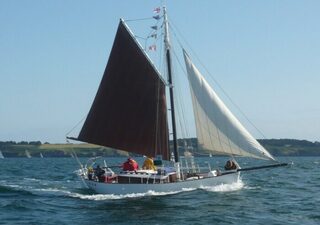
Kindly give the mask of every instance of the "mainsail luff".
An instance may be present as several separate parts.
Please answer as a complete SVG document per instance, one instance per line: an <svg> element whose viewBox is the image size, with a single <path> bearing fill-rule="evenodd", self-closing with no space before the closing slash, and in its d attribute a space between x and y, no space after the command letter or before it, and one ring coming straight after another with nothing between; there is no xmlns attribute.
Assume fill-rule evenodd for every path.
<svg viewBox="0 0 320 225"><path fill-rule="evenodd" d="M165 89L165 84L152 64L122 20L119 24L117 32L107 65L97 93L88 115L77 139L86 142L151 156L162 155L163 159L169 159L168 131Z"/></svg>
<svg viewBox="0 0 320 225"><path fill-rule="evenodd" d="M191 61L187 53L183 50L191 92L195 117L198 141L203 148L213 152L223 154L244 156L265 159L274 159L271 154L258 143L229 110L210 86L195 66Z"/></svg>

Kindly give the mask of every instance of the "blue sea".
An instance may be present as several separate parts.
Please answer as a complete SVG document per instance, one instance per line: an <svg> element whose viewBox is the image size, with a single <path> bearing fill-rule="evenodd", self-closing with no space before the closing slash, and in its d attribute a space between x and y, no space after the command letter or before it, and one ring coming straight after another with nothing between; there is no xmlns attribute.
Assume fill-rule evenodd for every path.
<svg viewBox="0 0 320 225"><path fill-rule="evenodd" d="M72 158L8 158L0 160L0 224L127 224L145 224L149 225L164 224L225 224L266 225L301 224L305 225L320 224L320 157L294 157L290 158L280 157L279 160L283 162L293 162L290 167L241 172L241 182L230 185L223 185L205 189L189 190L177 193L158 193L150 192L138 195L127 195L121 196L96 194L84 188L82 182L78 178L75 172L79 167L76 161ZM201 158L213 167L217 166L222 167L225 158ZM126 159L112 158L105 158L109 164L116 164ZM243 168L251 165L251 161L242 159L240 163ZM85 163L86 158L80 158L81 162Z"/></svg>

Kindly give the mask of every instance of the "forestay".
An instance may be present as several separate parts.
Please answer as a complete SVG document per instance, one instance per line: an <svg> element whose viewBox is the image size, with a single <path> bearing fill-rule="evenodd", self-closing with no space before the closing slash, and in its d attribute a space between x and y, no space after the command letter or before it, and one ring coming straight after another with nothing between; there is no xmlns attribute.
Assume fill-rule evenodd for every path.
<svg viewBox="0 0 320 225"><path fill-rule="evenodd" d="M184 55L190 87L196 124L197 135L199 143L203 148L209 151L220 154L234 155L251 157L265 159L274 159L270 153L262 146L251 135L225 105L191 61L187 53L184 50Z"/></svg>

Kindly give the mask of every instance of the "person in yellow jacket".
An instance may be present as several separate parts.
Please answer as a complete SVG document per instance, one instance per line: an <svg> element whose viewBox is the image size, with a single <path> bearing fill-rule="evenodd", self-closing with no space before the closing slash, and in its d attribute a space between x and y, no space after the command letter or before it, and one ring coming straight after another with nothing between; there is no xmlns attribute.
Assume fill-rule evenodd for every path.
<svg viewBox="0 0 320 225"><path fill-rule="evenodd" d="M156 166L154 164L153 158L151 157L147 157L144 162L142 168L142 169L151 170L157 170Z"/></svg>

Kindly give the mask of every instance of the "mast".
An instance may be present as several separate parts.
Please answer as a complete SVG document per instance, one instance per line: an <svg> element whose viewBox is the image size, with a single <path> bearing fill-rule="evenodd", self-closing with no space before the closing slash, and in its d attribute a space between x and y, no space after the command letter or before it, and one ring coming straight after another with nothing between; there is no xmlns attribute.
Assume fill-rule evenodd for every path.
<svg viewBox="0 0 320 225"><path fill-rule="evenodd" d="M171 58L170 47L169 34L168 23L166 11L166 7L164 5L163 9L164 15L164 40L166 51L166 55L168 74L169 91L170 97L171 114L172 122L172 128L173 140L174 154L175 162L179 162L179 158L177 144L176 124L175 119L175 109L174 105L173 86L172 77Z"/></svg>

